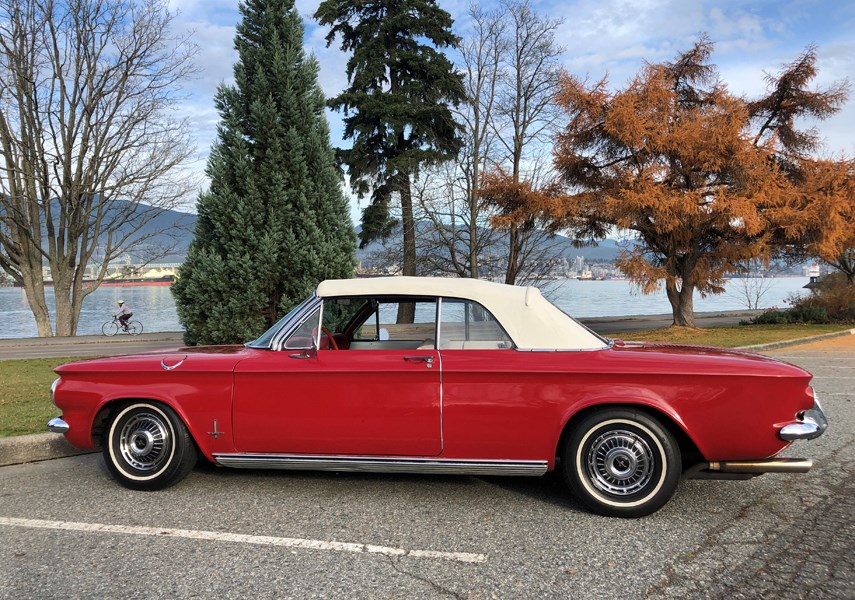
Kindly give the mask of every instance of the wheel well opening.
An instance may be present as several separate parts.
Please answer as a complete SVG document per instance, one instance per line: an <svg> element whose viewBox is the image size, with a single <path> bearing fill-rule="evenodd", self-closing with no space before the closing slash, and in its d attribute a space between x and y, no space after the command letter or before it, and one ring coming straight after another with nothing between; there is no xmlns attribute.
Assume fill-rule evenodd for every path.
<svg viewBox="0 0 855 600"><path fill-rule="evenodd" d="M556 456L556 461L560 461L561 450L567 437L573 429L574 424L587 415L598 410L613 408L620 408L639 411L656 420L671 433L677 442L680 449L682 461L682 471L704 460L696 445L680 426L675 423L669 415L653 407L635 404L616 403L614 404L601 404L585 408L574 414L564 426L555 450Z"/></svg>
<svg viewBox="0 0 855 600"><path fill-rule="evenodd" d="M119 398L108 402L99 410L94 419L91 434L94 447L98 451L103 451L103 438L108 418L116 409L135 402L147 402L168 407L169 405L157 400L146 398ZM190 436L198 450L198 445L191 431ZM175 411L179 419L183 421L179 413Z"/></svg>

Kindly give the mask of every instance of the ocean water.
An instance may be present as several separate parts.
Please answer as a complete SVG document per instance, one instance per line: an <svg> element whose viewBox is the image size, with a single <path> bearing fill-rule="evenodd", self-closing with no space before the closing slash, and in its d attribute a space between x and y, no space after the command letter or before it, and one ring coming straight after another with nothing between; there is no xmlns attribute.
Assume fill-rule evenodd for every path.
<svg viewBox="0 0 855 600"><path fill-rule="evenodd" d="M545 296L567 313L579 318L655 314L669 314L671 310L664 289L652 295L643 295L627 280L585 281L566 279L546 283L540 286ZM143 322L144 332L169 332L181 330L172 295L167 286L130 286L126 287L101 287L85 299L78 330L79 335L101 334L101 326L117 310L116 301L123 298L134 311L134 319ZM736 279L728 281L726 294L704 298L695 297L694 308L696 312L743 310L748 308L745 298L746 285L750 290L759 283L764 291L761 307L785 307L787 298L794 293L806 293L803 287L809 280L804 277L782 277L758 281ZM35 337L37 329L22 288L0 288L0 338ZM53 306L53 289L47 289L48 304Z"/></svg>

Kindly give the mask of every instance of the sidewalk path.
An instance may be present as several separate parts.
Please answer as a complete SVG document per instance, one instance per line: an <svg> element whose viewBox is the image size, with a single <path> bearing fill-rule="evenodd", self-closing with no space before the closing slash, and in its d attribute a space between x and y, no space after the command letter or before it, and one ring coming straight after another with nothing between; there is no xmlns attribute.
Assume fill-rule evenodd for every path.
<svg viewBox="0 0 855 600"><path fill-rule="evenodd" d="M118 335L114 337L98 336L56 337L50 338L0 338L0 360L35 358L118 355L179 347L183 345L182 332L164 332L162 333L145 333L139 336ZM671 326L673 316L664 314L589 318L579 320L597 333L604 334L619 332L646 331ZM762 311L727 311L729 312L696 313L695 317L698 327L733 325Z"/></svg>
<svg viewBox="0 0 855 600"><path fill-rule="evenodd" d="M101 356L143 352L154 350L179 347L183 345L183 334L178 332L144 334L134 337L126 335L112 337L100 336L57 337L47 338L0 338L0 360L35 358L91 356Z"/></svg>

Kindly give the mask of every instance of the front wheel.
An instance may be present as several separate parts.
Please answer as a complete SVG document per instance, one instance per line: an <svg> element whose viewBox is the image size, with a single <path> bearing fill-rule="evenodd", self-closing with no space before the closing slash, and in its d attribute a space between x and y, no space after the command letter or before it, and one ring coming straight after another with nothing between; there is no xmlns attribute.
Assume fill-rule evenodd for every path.
<svg viewBox="0 0 855 600"><path fill-rule="evenodd" d="M189 474L197 460L197 451L191 436L178 416L167 406L152 402L137 401L117 408L110 417L105 433L103 453L108 470L120 484L131 489L142 490L157 490L173 485Z"/></svg>
<svg viewBox="0 0 855 600"><path fill-rule="evenodd" d="M110 321L112 322L107 322L102 325L102 331L103 335L108 336L114 336L118 333L119 327L116 321Z"/></svg>
<svg viewBox="0 0 855 600"><path fill-rule="evenodd" d="M681 476L681 459L679 446L671 433L657 420L640 411L614 408L597 410L583 417L573 428L565 442L562 454L562 469L565 480L575 495L594 512L608 516L634 518L651 514L663 507L675 492Z"/></svg>
<svg viewBox="0 0 855 600"><path fill-rule="evenodd" d="M141 322L137 321L130 321L128 324L128 328L127 330L130 335L135 336L141 334L143 331L143 326Z"/></svg>

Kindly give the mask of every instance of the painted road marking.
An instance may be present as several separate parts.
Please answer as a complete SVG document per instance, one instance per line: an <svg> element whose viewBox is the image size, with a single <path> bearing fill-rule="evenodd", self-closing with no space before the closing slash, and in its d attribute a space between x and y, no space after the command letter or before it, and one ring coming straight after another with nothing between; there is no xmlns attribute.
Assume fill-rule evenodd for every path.
<svg viewBox="0 0 855 600"><path fill-rule="evenodd" d="M209 541L238 543L317 550L324 550L443 560L467 563L485 563L488 557L482 554L411 549L364 544L282 537L252 535L206 531L90 523L0 517L0 525L38 529L73 531L92 533L110 533L204 540Z"/></svg>

